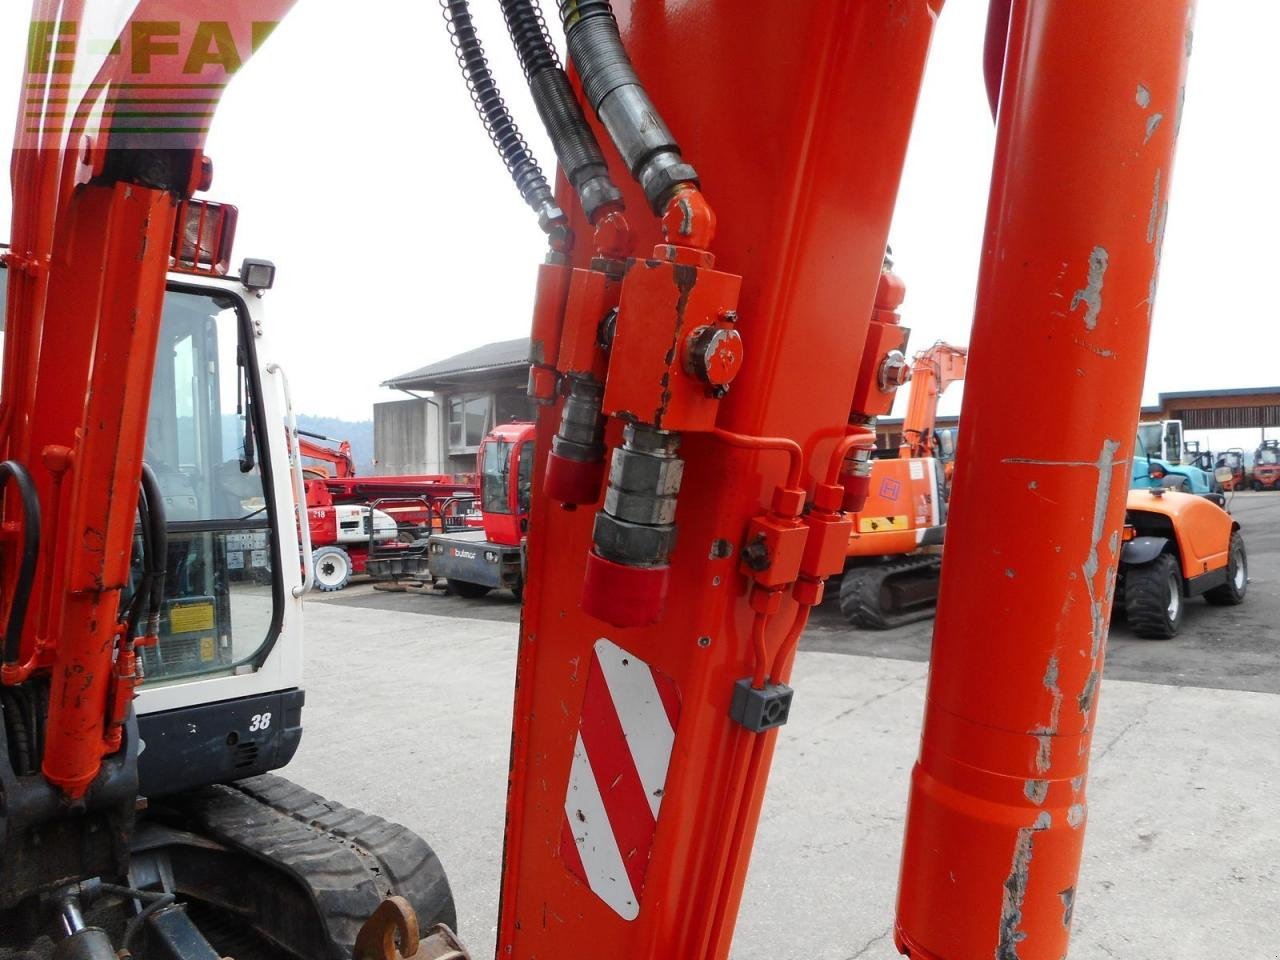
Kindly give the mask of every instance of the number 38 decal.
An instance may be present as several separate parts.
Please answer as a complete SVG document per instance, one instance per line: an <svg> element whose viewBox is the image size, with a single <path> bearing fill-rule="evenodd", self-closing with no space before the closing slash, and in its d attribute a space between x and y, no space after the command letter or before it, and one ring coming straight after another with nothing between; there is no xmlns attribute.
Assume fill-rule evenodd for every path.
<svg viewBox="0 0 1280 960"><path fill-rule="evenodd" d="M262 731L268 729L270 725L272 717L271 711L259 714L253 715L248 728L250 732Z"/></svg>

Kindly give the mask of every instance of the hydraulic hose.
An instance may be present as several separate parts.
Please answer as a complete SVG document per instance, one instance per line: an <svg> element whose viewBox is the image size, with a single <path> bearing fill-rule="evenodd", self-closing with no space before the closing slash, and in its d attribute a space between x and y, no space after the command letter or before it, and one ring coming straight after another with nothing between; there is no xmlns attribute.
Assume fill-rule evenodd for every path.
<svg viewBox="0 0 1280 960"><path fill-rule="evenodd" d="M0 486L11 479L17 488L22 502L23 520L23 544L17 579L4 636L3 661L6 666L16 664L21 653L20 644L39 554L40 542L41 512L37 493L29 473L23 465L12 459L0 463Z"/></svg>
<svg viewBox="0 0 1280 960"><path fill-rule="evenodd" d="M491 71L471 15L468 0L440 0L443 14L468 91L485 128L524 200L537 214L540 226L558 249L567 248L570 236L564 214L556 203L548 182L507 107Z"/></svg>
<svg viewBox="0 0 1280 960"><path fill-rule="evenodd" d="M152 546L152 529L146 491L143 487L139 492L137 514L140 530L140 544L143 569L129 601L124 621L126 626L126 639L133 640L138 634L137 627L145 612L150 599L150 577Z"/></svg>
<svg viewBox="0 0 1280 960"><path fill-rule="evenodd" d="M693 166L684 161L677 142L641 84L623 44L609 0L558 0L560 15L566 34L569 56L582 78L584 95L618 149L631 174L640 183L654 212L661 216L669 202L679 189L699 186L698 176Z"/></svg>
<svg viewBox="0 0 1280 960"><path fill-rule="evenodd" d="M147 635L157 635L164 597L167 557L167 519L163 496L156 475L150 466L144 462L142 467L141 484L147 503L148 520L151 531L146 557L146 571L149 582L150 606L145 630Z"/></svg>
<svg viewBox="0 0 1280 960"><path fill-rule="evenodd" d="M602 208L622 209L622 194L610 177L601 148L585 117L561 64L537 0L501 0L502 12L540 117L551 140L564 174L577 193L589 221L595 225Z"/></svg>

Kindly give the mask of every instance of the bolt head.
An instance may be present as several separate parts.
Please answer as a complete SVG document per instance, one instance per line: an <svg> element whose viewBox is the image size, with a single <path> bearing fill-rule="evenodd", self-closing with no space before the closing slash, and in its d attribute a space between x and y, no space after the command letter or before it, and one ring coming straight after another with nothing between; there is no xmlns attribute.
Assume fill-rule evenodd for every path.
<svg viewBox="0 0 1280 960"><path fill-rule="evenodd" d="M891 392L904 385L910 380L910 366L904 354L898 350L892 350L885 355L878 372L878 384L882 392Z"/></svg>

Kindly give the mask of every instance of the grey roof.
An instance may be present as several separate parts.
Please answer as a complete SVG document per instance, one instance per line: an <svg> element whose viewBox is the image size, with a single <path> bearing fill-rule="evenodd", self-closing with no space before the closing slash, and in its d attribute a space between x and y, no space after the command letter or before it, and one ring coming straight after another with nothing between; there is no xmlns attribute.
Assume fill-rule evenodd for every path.
<svg viewBox="0 0 1280 960"><path fill-rule="evenodd" d="M431 384L443 381L453 381L484 373L522 368L527 366L530 349L530 339L526 337L490 343L383 381L383 386L395 388L408 388L431 389Z"/></svg>
<svg viewBox="0 0 1280 960"><path fill-rule="evenodd" d="M1174 392L1161 392L1159 396L1161 404L1169 400L1201 398L1231 397L1272 394L1280 394L1280 386L1265 387L1227 388L1222 389Z"/></svg>

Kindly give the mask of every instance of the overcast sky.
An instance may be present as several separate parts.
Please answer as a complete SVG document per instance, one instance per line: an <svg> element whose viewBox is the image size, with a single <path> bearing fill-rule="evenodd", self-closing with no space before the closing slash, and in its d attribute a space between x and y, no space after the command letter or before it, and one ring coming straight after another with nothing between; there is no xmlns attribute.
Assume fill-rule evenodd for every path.
<svg viewBox="0 0 1280 960"><path fill-rule="evenodd" d="M403 396L378 388L379 381L488 341L527 335L534 273L545 245L471 109L435 2L399 0L350 4L329 0L301 0L258 57L248 63L225 96L208 146L216 171L211 198L238 204L241 214L236 255L272 258L280 268L270 303L272 336L290 373L297 405L303 412L355 419L370 417L372 402ZM1280 384L1280 312L1273 281L1280 268L1279 71L1273 42L1280 34L1280 4L1267 0L1215 0L1200 4L1167 232L1144 401L1154 402L1157 391ZM993 136L980 74L985 5L977 0L950 0L940 18L891 237L897 264L909 287L904 313L917 349L939 339L967 343L984 216ZM503 92L545 167L554 157L538 126L494 0L472 0ZM13 130L29 2L0 0L0 91L0 131ZM7 237L11 195L0 196L0 237ZM958 411L959 389L944 398L943 411ZM1256 430L1233 442L1256 444Z"/></svg>

